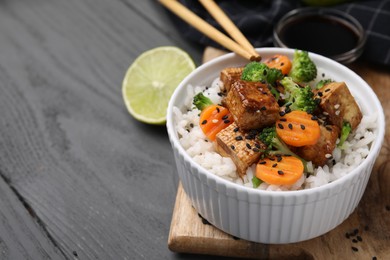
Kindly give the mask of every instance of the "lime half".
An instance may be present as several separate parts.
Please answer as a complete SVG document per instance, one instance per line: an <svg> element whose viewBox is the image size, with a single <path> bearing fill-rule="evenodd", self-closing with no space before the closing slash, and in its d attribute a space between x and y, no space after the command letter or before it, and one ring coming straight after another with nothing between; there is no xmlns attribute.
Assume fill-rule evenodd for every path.
<svg viewBox="0 0 390 260"><path fill-rule="evenodd" d="M155 48L142 53L132 64L127 71L123 81L122 90L124 101L129 112L134 118L142 122L150 124L164 124L166 121L166 112L170 98L176 88L183 79L191 72L195 69L195 64L189 55L179 48L171 46L164 46Z"/></svg>

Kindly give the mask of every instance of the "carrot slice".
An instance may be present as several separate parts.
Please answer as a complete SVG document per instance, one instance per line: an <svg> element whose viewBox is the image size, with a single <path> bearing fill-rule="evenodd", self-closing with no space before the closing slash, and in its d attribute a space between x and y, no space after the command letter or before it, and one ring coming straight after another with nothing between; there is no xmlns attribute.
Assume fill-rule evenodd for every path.
<svg viewBox="0 0 390 260"><path fill-rule="evenodd" d="M283 140L287 144L295 147L299 147L307 145L311 145L316 144L320 137L320 128L318 122L314 120L313 116L303 111L293 111L286 114L279 119L276 123L276 131L279 138Z"/></svg>
<svg viewBox="0 0 390 260"><path fill-rule="evenodd" d="M284 75L287 75L291 69L292 67L292 63L290 59L287 56L283 55L277 54L268 59L264 62L269 68L275 68L281 70Z"/></svg>
<svg viewBox="0 0 390 260"><path fill-rule="evenodd" d="M304 166L301 160L295 157L291 156L277 156L279 157L267 158L259 161L259 162L256 166L256 177L269 184L280 185L291 185L300 179L304 171Z"/></svg>
<svg viewBox="0 0 390 260"><path fill-rule="evenodd" d="M214 141L216 137L216 134L229 125L234 121L232 116L228 109L222 106L218 105L210 105L203 109L200 115L200 127L205 135L212 141Z"/></svg>

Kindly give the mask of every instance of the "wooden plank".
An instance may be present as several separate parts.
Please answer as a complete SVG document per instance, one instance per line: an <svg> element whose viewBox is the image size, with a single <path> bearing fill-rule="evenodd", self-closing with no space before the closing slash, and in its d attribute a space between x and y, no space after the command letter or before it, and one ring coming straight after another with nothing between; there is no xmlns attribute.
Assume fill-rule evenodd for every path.
<svg viewBox="0 0 390 260"><path fill-rule="evenodd" d="M2 178L0 178L0 259L4 260L9 259L66 259L62 253L49 238L46 234L44 228L39 225L33 215L33 212L28 212L22 203L14 192Z"/></svg>
<svg viewBox="0 0 390 260"><path fill-rule="evenodd" d="M0 17L0 90L0 170L34 212L49 234L67 258L94 259L152 259L167 258L172 255L166 245L177 183L177 177L172 154L165 127L147 126L132 119L125 108L121 95L121 83L126 70L131 63L142 51L162 45L176 45L181 42L191 54L201 53L197 49L186 46L181 38L174 36L174 28L162 29L167 19L167 13L153 1L137 1L137 5L129 1L38 1L21 0L1 2ZM154 17L148 19L149 13Z"/></svg>
<svg viewBox="0 0 390 260"><path fill-rule="evenodd" d="M191 205L180 183L178 190L173 214L168 242L168 246L172 251L181 252L262 259L356 259L371 259L375 256L379 259L384 259L390 255L390 235L390 179L389 175L390 169L389 158L390 154L389 145L390 135L387 130L384 146L375 165L365 193L357 208L349 218L336 228L320 237L298 243L283 245L268 245L237 239L225 233L210 225L205 224ZM390 86L390 72L358 63L350 67L364 78L377 94L384 108L387 122L390 114L390 105L387 101L390 97L388 90ZM225 53L213 48L207 48L204 55L204 62ZM358 234L363 240L358 242L357 236L347 238L345 234L353 232L356 228L359 232ZM359 251L354 251L351 247L356 247ZM389 122L385 127L389 130Z"/></svg>

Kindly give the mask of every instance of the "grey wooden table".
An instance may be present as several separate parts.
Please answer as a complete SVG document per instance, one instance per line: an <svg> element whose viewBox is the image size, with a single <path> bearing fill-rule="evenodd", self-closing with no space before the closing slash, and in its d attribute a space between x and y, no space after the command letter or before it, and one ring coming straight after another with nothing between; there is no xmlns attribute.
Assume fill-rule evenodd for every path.
<svg viewBox="0 0 390 260"><path fill-rule="evenodd" d="M150 126L137 122L128 113L121 97L121 83L126 70L136 57L144 51L158 46L173 45L184 49L193 57L196 63L200 63L203 49L187 41L177 32L167 11L155 1L115 0L17 0L0 0L0 259L198 259L199 256L171 253L167 247L167 240L178 181L174 160L165 127Z"/></svg>

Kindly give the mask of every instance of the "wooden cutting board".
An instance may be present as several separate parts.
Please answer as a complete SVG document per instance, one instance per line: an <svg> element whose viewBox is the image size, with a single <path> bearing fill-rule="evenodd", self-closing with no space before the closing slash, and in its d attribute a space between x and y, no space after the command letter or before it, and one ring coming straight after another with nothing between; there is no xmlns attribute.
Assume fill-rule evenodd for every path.
<svg viewBox="0 0 390 260"><path fill-rule="evenodd" d="M306 241L297 243L280 245L270 245L250 242L230 236L209 224L206 220L202 219L191 205L190 201L180 183L179 185L173 214L168 242L169 249L175 252L262 259L376 259L390 259L390 148L389 144L390 136L388 129L390 124L386 123L386 131L385 142L375 165L365 193L356 210L340 225L331 231L319 237ZM349 67L360 75L374 90L382 103L386 117L386 122L389 122L390 108L390 68L382 69L359 63ZM204 62L223 54L225 52L209 47L204 54Z"/></svg>

